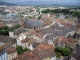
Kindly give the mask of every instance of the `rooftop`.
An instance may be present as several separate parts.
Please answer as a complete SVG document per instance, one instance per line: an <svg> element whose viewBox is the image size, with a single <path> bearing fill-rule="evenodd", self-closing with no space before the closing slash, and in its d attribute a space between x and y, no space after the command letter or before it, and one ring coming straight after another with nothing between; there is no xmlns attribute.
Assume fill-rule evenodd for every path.
<svg viewBox="0 0 80 60"><path fill-rule="evenodd" d="M54 50L54 47L51 43L50 45L43 43L39 44L35 47L42 49L48 49L53 48Z"/></svg>
<svg viewBox="0 0 80 60"><path fill-rule="evenodd" d="M5 43L6 43L10 42L12 45L16 43L16 40L13 39L8 36L6 36L0 35L0 42Z"/></svg>
<svg viewBox="0 0 80 60"><path fill-rule="evenodd" d="M43 50L35 53L40 57L41 60L46 58L50 57L50 58L55 56L54 49L45 49L47 50Z"/></svg>
<svg viewBox="0 0 80 60"><path fill-rule="evenodd" d="M37 27L40 26L44 25L39 21L37 20L26 20L26 24Z"/></svg>
<svg viewBox="0 0 80 60"><path fill-rule="evenodd" d="M80 54L78 53L76 53L72 55L70 56L76 59L76 60L80 60Z"/></svg>
<svg viewBox="0 0 80 60"><path fill-rule="evenodd" d="M8 55L9 54L13 54L13 53L17 52L16 48L12 47L8 47L7 50Z"/></svg>
<svg viewBox="0 0 80 60"><path fill-rule="evenodd" d="M19 56L19 59L22 60L40 60L39 56L36 55L31 52L27 52L27 50L25 53Z"/></svg>

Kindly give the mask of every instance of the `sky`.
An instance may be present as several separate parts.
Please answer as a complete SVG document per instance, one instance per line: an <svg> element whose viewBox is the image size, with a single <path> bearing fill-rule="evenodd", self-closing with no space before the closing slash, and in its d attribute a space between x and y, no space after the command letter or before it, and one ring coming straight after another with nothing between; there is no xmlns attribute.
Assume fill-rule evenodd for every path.
<svg viewBox="0 0 80 60"><path fill-rule="evenodd" d="M19 2L30 1L46 1L57 2L76 2L74 3L80 2L80 0L0 0L1 1L13 3L15 2Z"/></svg>

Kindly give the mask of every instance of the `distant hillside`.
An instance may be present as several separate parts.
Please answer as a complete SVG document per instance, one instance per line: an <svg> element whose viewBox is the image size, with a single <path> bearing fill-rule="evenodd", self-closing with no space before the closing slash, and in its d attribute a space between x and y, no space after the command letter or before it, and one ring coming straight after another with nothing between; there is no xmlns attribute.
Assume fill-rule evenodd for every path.
<svg viewBox="0 0 80 60"><path fill-rule="evenodd" d="M31 5L35 6L40 5L54 5L61 6L59 5L64 6L66 5L71 6L80 6L80 2L53 2L49 1L51 2L39 1L26 1L22 2L12 3L4 2L0 1L0 5L15 6L16 5L25 5L23 6L27 5Z"/></svg>
<svg viewBox="0 0 80 60"><path fill-rule="evenodd" d="M19 2L14 4L23 5L71 5L76 6L80 6L80 2L77 3L73 2L50 2L38 1L27 1L23 2Z"/></svg>
<svg viewBox="0 0 80 60"><path fill-rule="evenodd" d="M15 4L22 5L44 5L48 4L48 2L38 1L26 1L22 2L18 2Z"/></svg>
<svg viewBox="0 0 80 60"><path fill-rule="evenodd" d="M11 6L15 6L16 4L4 2L0 1L0 5L4 5Z"/></svg>

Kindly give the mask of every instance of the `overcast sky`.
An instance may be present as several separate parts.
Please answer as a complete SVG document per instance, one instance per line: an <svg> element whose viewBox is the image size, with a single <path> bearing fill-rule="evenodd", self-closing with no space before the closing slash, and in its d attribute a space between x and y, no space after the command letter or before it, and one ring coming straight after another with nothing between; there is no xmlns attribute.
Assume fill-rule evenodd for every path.
<svg viewBox="0 0 80 60"><path fill-rule="evenodd" d="M59 2L80 2L80 0L0 0L0 1L9 2L13 3L14 2L18 2L29 1L48 1Z"/></svg>

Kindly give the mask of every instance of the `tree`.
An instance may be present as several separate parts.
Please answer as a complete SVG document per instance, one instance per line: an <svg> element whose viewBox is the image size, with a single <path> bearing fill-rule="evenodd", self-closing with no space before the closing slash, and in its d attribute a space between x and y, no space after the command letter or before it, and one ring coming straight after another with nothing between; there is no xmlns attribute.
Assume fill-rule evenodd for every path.
<svg viewBox="0 0 80 60"><path fill-rule="evenodd" d="M39 21L42 17L42 16L41 14L38 18Z"/></svg>
<svg viewBox="0 0 80 60"><path fill-rule="evenodd" d="M23 47L21 46L17 46L17 49L16 47L18 54L22 54L23 52Z"/></svg>
<svg viewBox="0 0 80 60"><path fill-rule="evenodd" d="M23 54L23 52L19 49L17 50L18 54Z"/></svg>
<svg viewBox="0 0 80 60"><path fill-rule="evenodd" d="M71 52L69 48L65 47L63 50L62 54L65 56L67 56L71 54Z"/></svg>
<svg viewBox="0 0 80 60"><path fill-rule="evenodd" d="M30 51L30 49L26 48L25 47L24 51Z"/></svg>
<svg viewBox="0 0 80 60"><path fill-rule="evenodd" d="M71 49L67 47L63 48L61 47L57 47L55 48L56 54L58 52L62 54L63 56L67 56L71 54Z"/></svg>
<svg viewBox="0 0 80 60"><path fill-rule="evenodd" d="M56 52L56 57L59 58L61 58L59 57L63 55L59 52Z"/></svg>
<svg viewBox="0 0 80 60"><path fill-rule="evenodd" d="M27 48L23 48L22 46L17 46L17 49L16 47L18 54L22 54L26 51L30 51L31 50Z"/></svg>

